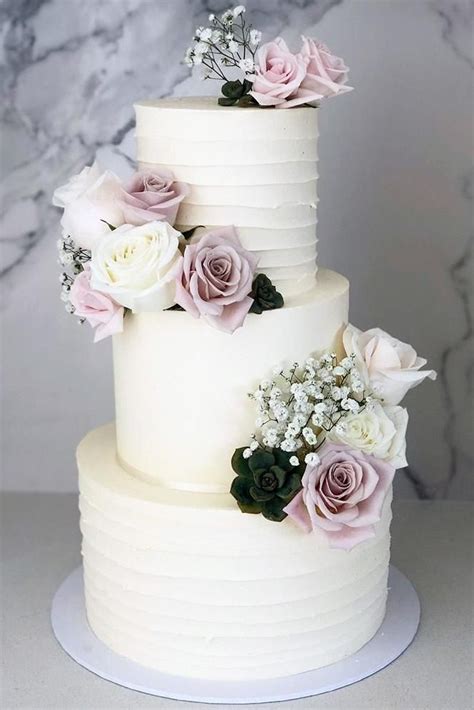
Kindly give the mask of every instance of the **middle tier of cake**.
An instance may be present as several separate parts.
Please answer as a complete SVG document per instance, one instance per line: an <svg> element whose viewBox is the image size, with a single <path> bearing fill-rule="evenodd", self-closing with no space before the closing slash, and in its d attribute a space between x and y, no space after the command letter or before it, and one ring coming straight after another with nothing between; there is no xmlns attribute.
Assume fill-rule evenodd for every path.
<svg viewBox="0 0 474 710"><path fill-rule="evenodd" d="M249 444L257 415L255 405L248 397L263 379L271 379L273 367L303 361L314 354L331 351L341 353L341 337L348 318L348 282L342 275L321 269L317 283L311 292L287 301L284 308L248 316L244 325L231 336L213 328L203 319L194 319L184 312L174 311L126 315L123 334L114 336L114 361L118 457L123 467L135 475L171 488L202 492L228 492L233 476L230 460L235 449Z"/></svg>

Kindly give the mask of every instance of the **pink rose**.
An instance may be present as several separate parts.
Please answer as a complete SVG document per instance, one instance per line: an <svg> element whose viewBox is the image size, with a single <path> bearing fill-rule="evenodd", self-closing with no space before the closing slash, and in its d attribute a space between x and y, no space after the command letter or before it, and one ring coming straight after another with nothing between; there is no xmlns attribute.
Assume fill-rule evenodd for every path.
<svg viewBox="0 0 474 710"><path fill-rule="evenodd" d="M85 268L75 279L70 291L70 300L75 309L74 314L81 318L85 318L95 330L94 342L97 342L107 337L116 333L122 332L123 328L123 320L124 308L120 306L108 296L91 288L90 281L91 272L90 268L87 264Z"/></svg>
<svg viewBox="0 0 474 710"><path fill-rule="evenodd" d="M320 460L317 465L308 465L302 479L303 488L290 502L283 511L307 532L318 529L326 535L331 547L349 549L374 535L373 524L379 521L385 496L393 479L395 469L385 462L343 445L325 443L319 452Z"/></svg>
<svg viewBox="0 0 474 710"><path fill-rule="evenodd" d="M153 221L167 221L170 225L174 225L180 203L189 193L189 186L185 183L175 181L171 172L163 170L159 172L136 172L126 186L121 203L125 222L137 226Z"/></svg>
<svg viewBox="0 0 474 710"><path fill-rule="evenodd" d="M289 98L295 95L305 76L307 60L303 58L301 54L295 55L290 52L285 42L281 37L262 45L257 52L255 64L255 74L248 77L253 83L251 95L261 106L277 106L286 107L290 105ZM307 98L297 101L297 103L305 103ZM291 105L295 105L292 101Z"/></svg>
<svg viewBox="0 0 474 710"><path fill-rule="evenodd" d="M304 98L306 103L350 91L352 87L346 86L348 71L349 71L342 58L332 55L326 45L307 38L303 36L301 54L307 63L306 74L297 93L298 98Z"/></svg>
<svg viewBox="0 0 474 710"><path fill-rule="evenodd" d="M184 256L177 279L176 294L176 302L195 317L205 316L214 326L231 334L241 326L253 302L249 296L252 286L257 260L254 255L243 248L233 227L222 227L210 232L194 240L185 248Z"/></svg>

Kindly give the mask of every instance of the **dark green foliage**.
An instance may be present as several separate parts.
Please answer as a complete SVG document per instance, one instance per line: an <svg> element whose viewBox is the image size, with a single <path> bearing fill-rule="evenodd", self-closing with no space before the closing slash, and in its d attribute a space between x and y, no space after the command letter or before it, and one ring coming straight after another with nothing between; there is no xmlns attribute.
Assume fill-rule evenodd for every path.
<svg viewBox="0 0 474 710"><path fill-rule="evenodd" d="M242 512L255 514L260 513L270 520L280 522L287 516L283 509L293 497L301 489L301 479L304 472L304 466L300 465L295 467L290 462L291 454L275 449L270 452L260 448L253 452L249 458L244 457L245 448L238 448L232 458L232 468L238 474L232 483L231 493L236 500Z"/></svg>

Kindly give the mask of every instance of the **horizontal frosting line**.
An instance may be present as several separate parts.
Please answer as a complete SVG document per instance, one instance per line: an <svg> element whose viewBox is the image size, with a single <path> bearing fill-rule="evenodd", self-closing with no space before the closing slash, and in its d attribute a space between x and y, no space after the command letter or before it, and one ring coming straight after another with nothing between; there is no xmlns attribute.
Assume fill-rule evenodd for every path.
<svg viewBox="0 0 474 710"><path fill-rule="evenodd" d="M335 612L347 610L355 604L360 604L381 587L386 587L388 568L382 565L367 577L369 583L364 583L354 596L354 585L339 589L336 595L333 591L304 601L291 604L279 604L246 606L231 604L219 606L190 601L176 604L174 599L158 599L153 595L144 596L118 587L115 583L109 586L103 584L100 577L85 570L85 584L87 591L99 600L106 599L111 606L123 608L127 614L137 614L147 618L147 625L154 616L166 622L171 622L219 624L223 628L233 625L232 617L237 617L242 629L257 627L261 629L278 622L282 624L302 624L314 619L315 614L326 617Z"/></svg>
<svg viewBox="0 0 474 710"><path fill-rule="evenodd" d="M279 248L260 250L251 250L257 256L259 269L267 268L286 267L295 267L311 263L313 271L315 270L316 252L316 241L313 246L301 247L296 247L292 249L279 249Z"/></svg>
<svg viewBox="0 0 474 710"><path fill-rule="evenodd" d="M272 228L245 226L239 225L237 228L239 238L243 246L250 251L256 251L294 249L313 246L316 242L316 232L317 220L316 223L300 227L276 228ZM197 225L180 222L174 226L180 231L186 231ZM206 223L206 232L217 229L222 225ZM226 222L225 226L232 223ZM180 216L178 213L178 221Z"/></svg>
<svg viewBox="0 0 474 710"><path fill-rule="evenodd" d="M317 183L315 179L301 183L283 183L275 185L253 185L250 180L248 185L208 185L190 185L190 193L186 198L186 203L200 206L233 205L244 207L254 207L266 209L277 208L289 203L300 204L315 204L317 200Z"/></svg>
<svg viewBox="0 0 474 710"><path fill-rule="evenodd" d="M113 619L109 626L145 644L148 649L153 648L157 653L159 649L166 649L166 652L187 653L197 653L203 657L222 661L227 654L234 661L240 657L249 661L249 665L260 657L275 654L285 657L295 652L300 652L315 645L315 632L311 630L294 634L284 634L280 636L243 638L237 637L224 638L217 635L200 636L196 637L169 632L161 632L155 636L151 632L139 634L136 627L131 625L102 605L98 621L102 624L107 616ZM358 627L362 619L386 603L386 593L382 593L365 608L357 613L349 624L347 619L318 631L317 636L318 645L323 643L328 650L340 644L348 635L348 627ZM87 607L88 615L94 615L94 608L88 599Z"/></svg>
<svg viewBox="0 0 474 710"><path fill-rule="evenodd" d="M210 549L213 555L223 554L227 556L230 545L235 556L244 553L245 557L293 555L297 552L302 556L309 555L313 560L317 554L319 570L324 574L342 563L358 562L366 557L368 549L377 549L381 540L386 543L391 519L390 509L384 510L382 519L377 525L377 537L368 539L363 546L354 548L351 553L341 559L328 545L324 535L316 533L305 535L288 519L279 526L271 525L261 518L252 517L244 518L239 510L213 510L210 518L208 509L183 509L182 514L174 507L165 506L157 511L150 517L140 503L130 501L125 509L109 496L102 497L96 492L90 492L92 500L82 492L79 498L79 507L83 519L88 522L90 528L115 530L115 536L129 544L134 539L145 540L146 549L157 548L170 553L183 550L190 555L196 544L196 551L203 555ZM235 530L237 523L255 538L253 545L249 548L247 539L242 540ZM194 537L196 527L200 530L199 538ZM236 522L234 512L239 516Z"/></svg>
<svg viewBox="0 0 474 710"><path fill-rule="evenodd" d="M254 555L246 556L242 553L238 554L239 566L235 567L235 557L230 559L222 553L218 554L191 552L168 551L163 549L144 549L131 545L121 538L117 538L98 528L93 528L93 536L86 522L82 519L81 528L84 537L83 544L83 558L98 556L124 571L128 570L133 573L146 574L161 583L164 577L168 577L171 584L178 579L195 580L195 582L207 582L218 580L220 584L225 582L242 584L246 586L286 581L290 585L318 584L319 569L315 568L313 559L302 558L296 561L289 555L285 565L287 570L291 562L291 570L289 574L283 573L283 564L281 559L267 555L265 568L263 570L259 557ZM325 584L333 577L341 574L341 568L325 569ZM199 569L192 569L192 559L199 555L200 564ZM151 567L159 562L156 571ZM383 558L384 549L379 554Z"/></svg>
<svg viewBox="0 0 474 710"><path fill-rule="evenodd" d="M316 161L311 162L305 161L287 161L277 164L257 164L241 166L235 164L230 171L226 165L215 166L211 165L184 165L173 163L172 166L163 162L153 162L143 160L139 162L139 170L149 171L172 170L175 178L193 185L207 186L212 185L235 186L293 184L301 184L318 178L317 165Z"/></svg>
<svg viewBox="0 0 474 710"><path fill-rule="evenodd" d="M302 653L292 652L289 658L281 659L279 654L274 660L269 654L265 654L265 661L257 665L254 661L250 666L237 666L234 658L230 665L225 658L219 668L216 664L210 664L206 658L203 664L199 662L201 656L194 654L180 654L175 657L171 655L157 657L153 652L148 653L146 648L139 644L136 649L129 639L110 638L106 631L97 626L94 629L97 635L118 653L132 658L140 663L165 672L177 674L182 673L182 668L186 667L186 674L191 677L213 681L222 680L242 681L280 678L313 670L333 663L354 653L370 640L381 624L386 609L383 603L374 618L362 629L357 629L350 637L346 637L343 643L333 647L329 650L312 648L310 652L306 650Z"/></svg>
<svg viewBox="0 0 474 710"><path fill-rule="evenodd" d="M235 534L233 527L228 530L226 526L233 526L233 520L217 520L215 525L207 526L200 515L188 522L174 516L160 516L160 525L153 525L137 517L140 513L131 511L126 523L122 519L122 512L116 508L106 511L80 497L81 522L86 538L95 537L95 530L103 537L126 543L127 548L134 551L142 549L147 552L152 550L169 555L181 555L185 558L198 554L203 557L219 558L228 556L228 549L232 548L232 556L248 560L257 559L263 555L271 562L273 567L283 557L292 558L297 552L311 572L317 558L317 569L326 576L330 576L335 569L341 569L341 565L355 564L360 567L368 550L375 551L375 559L383 552L382 547L387 544L390 516L378 524L377 538L370 538L362 549L352 551L351 555L341 560L335 555L322 534L304 535L288 520L281 535L276 536L267 528L267 536L263 535L250 548L246 539L242 541ZM109 557L113 569L123 566L119 561ZM92 543L92 551L100 555L103 551ZM200 531L200 536L197 540L193 533L197 527ZM179 533L172 526L173 520L178 527ZM137 579L143 573L136 570Z"/></svg>
<svg viewBox="0 0 474 710"><path fill-rule="evenodd" d="M273 209L268 209L249 207L229 206L198 206L183 202L179 209L177 220L179 224L203 225L207 227L211 224L218 225L233 225L237 227L263 228L267 229L278 228L292 228L316 226L316 207L308 205L297 205L289 204Z"/></svg>
<svg viewBox="0 0 474 710"><path fill-rule="evenodd" d="M277 164L287 161L318 161L317 144L316 139L288 140L271 140L247 141L237 137L217 144L211 141L194 142L185 140L171 141L157 137L153 138L137 135L137 158L139 162L144 161L151 163L162 163L167 165L172 169L174 164L199 166L206 165L216 165L226 166L230 171L233 165Z"/></svg>
<svg viewBox="0 0 474 710"><path fill-rule="evenodd" d="M215 637L224 640L230 640L244 638L250 642L258 642L262 639L272 638L277 641L283 637L288 638L335 629L354 618L355 613L363 613L375 603L385 596L386 588L386 574L382 574L377 584L363 594L357 596L344 605L337 605L331 610L319 611L316 600L313 614L300 620L291 619L275 623L274 619L248 621L241 618L240 610L234 609L233 618L224 622L220 621L216 626ZM106 590L95 588L89 581L86 587L89 602L93 599L95 606L104 609L112 616L126 623L132 624L135 629L158 634L173 634L187 638L200 639L208 633L210 625L215 623L207 618L191 619L184 617L169 617L165 614L146 611L128 606L109 596Z"/></svg>

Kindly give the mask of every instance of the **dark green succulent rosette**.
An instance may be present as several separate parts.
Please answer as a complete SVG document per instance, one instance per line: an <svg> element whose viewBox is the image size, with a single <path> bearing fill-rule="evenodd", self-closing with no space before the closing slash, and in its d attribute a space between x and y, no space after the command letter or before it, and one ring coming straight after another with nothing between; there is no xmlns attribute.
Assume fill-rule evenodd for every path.
<svg viewBox="0 0 474 710"><path fill-rule="evenodd" d="M264 311L282 308L284 304L283 296L277 290L270 279L264 274L260 273L254 279L251 292L250 297L254 299L250 311L251 313L262 314Z"/></svg>
<svg viewBox="0 0 474 710"><path fill-rule="evenodd" d="M262 449L255 450L248 459L243 456L245 448L238 448L232 458L232 468L238 474L231 484L231 493L236 500L242 512L256 514L260 513L269 520L280 522L288 515L282 510L301 488L301 481L304 471L304 466L300 465L295 467L290 462L291 455L278 449L274 449L270 452Z"/></svg>

